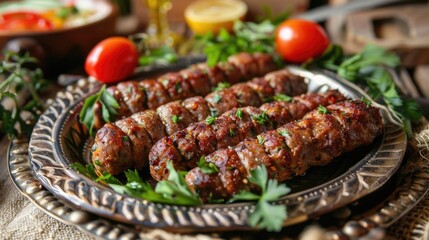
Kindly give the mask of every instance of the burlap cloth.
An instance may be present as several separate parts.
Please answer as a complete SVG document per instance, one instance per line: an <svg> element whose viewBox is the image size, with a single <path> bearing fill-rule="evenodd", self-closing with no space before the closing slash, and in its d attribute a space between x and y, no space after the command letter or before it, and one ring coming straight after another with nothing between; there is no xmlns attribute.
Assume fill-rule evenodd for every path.
<svg viewBox="0 0 429 240"><path fill-rule="evenodd" d="M35 206L15 188L9 176L6 172L6 162L2 162L0 168L1 175L0 184L0 239L66 239L77 240L94 239L94 238L72 226L69 226L49 216L40 210ZM426 195L424 199L410 212L392 227L387 230L386 238L393 239L429 239L429 195ZM429 163L429 125L427 121L424 121L415 134L414 142L417 146L416 150L420 153L417 160ZM303 238L306 239L314 239L315 235L311 235ZM7 149L3 145L2 149Z"/></svg>

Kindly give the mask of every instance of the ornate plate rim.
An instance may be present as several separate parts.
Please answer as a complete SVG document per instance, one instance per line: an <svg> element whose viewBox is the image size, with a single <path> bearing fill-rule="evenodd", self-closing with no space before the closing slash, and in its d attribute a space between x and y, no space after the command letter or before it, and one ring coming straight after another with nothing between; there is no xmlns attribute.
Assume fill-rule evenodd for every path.
<svg viewBox="0 0 429 240"><path fill-rule="evenodd" d="M69 170L59 160L55 146L55 129L61 124L59 120L69 113L70 107L80 101L82 97L92 90L94 86L86 89L76 88L71 92L60 94L51 106L40 118L34 129L30 142L29 149L32 168L36 176L45 187L55 195L78 207L105 217L127 223L140 224L146 226L170 229L180 227L182 231L202 231L248 229L247 218L255 207L255 203L214 204L192 207L159 204L133 198L118 194L101 186L88 179ZM286 196L274 203L279 204L287 204L290 217L286 220L284 225L290 225L324 213L345 205L377 189L388 180L399 167L405 152L407 142L405 133L402 128L396 125L397 121L385 107L377 104L383 111L383 118L386 123L383 143L373 156L359 161L360 165L349 171L350 175L344 174L320 186ZM296 67L287 67L294 73L303 75L308 78L319 78L337 82L343 89L347 89L349 94L368 97L362 90L349 82L336 78L329 73L317 71L312 72ZM362 169L383 170L374 176L369 175ZM394 158L389 160L384 157L376 156L390 151ZM392 161L385 166L373 165L376 161L381 162ZM364 178L376 178L369 184L365 182ZM393 146L400 148L394 151L388 148ZM343 189L352 190L353 195ZM333 200L336 204L329 204Z"/></svg>

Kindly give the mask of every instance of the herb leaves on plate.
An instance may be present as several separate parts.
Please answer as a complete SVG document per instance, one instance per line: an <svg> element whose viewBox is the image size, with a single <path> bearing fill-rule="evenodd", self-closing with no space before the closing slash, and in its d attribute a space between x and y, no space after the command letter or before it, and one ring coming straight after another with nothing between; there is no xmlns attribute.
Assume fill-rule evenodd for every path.
<svg viewBox="0 0 429 240"><path fill-rule="evenodd" d="M270 231L280 231L284 221L287 216L286 206L282 205L274 205L270 204L270 201L274 201L289 193L290 189L284 184L279 184L277 180L268 178L268 174L265 165L262 165L251 171L250 182L260 187L262 193L258 194L247 191L242 191L236 194L230 201L231 202L240 200L249 201L258 201L255 210L251 215L249 219L249 225Z"/></svg>
<svg viewBox="0 0 429 240"><path fill-rule="evenodd" d="M20 54L10 52L5 54L4 58L0 64L0 73L2 80L0 84L0 102L1 100L0 109L1 133L5 133L11 138L15 137L21 133L23 133L30 137L34 123L45 108L44 103L39 94L46 88L47 84L43 76L41 69L37 68L34 70L29 68L28 66L37 62L35 58L30 57L29 54L20 55ZM27 102L23 103L22 100L28 100L19 98L26 97L25 94L29 94L31 97ZM6 101L10 102L9 106L6 106ZM24 117L25 114L29 115L29 118Z"/></svg>
<svg viewBox="0 0 429 240"><path fill-rule="evenodd" d="M119 108L119 104L116 100L106 89L106 85L103 85L99 91L95 94L90 96L85 99L84 104L80 113L79 118L80 122L84 124L87 128L91 136L94 134L95 116L94 117L95 112L95 108L98 103L101 105L101 109L102 117L105 122L111 122L116 120L117 114L117 109Z"/></svg>
<svg viewBox="0 0 429 240"><path fill-rule="evenodd" d="M137 170L127 170L125 173L126 183L124 184L117 178L108 173L104 173L99 176L95 173L94 166L91 164L85 166L78 162L70 164L71 168L95 181L109 185L112 189L121 194L126 194L135 197L140 198L159 203L193 206L203 204L197 193L194 192L190 189L185 180L186 171L176 171L171 161L166 163L169 171L169 176L167 180L163 180L157 183L155 189L147 182L142 179ZM269 201L274 201L290 192L290 189L284 184L279 184L277 180L269 179L266 166L262 165L251 171L250 181L261 189L261 193L255 193L247 191L242 191L236 194L229 202L240 201L257 201L256 208L249 218L249 225L270 231L278 231L282 228L283 223L287 216L286 207L282 205L272 205ZM203 156L198 165L203 168L206 174L217 174L219 171L216 166L206 163Z"/></svg>
<svg viewBox="0 0 429 240"><path fill-rule="evenodd" d="M360 84L367 88L367 93L374 99L382 101L402 119L405 128L409 136L412 136L411 122L417 121L421 118L422 114L420 107L416 101L402 97L388 68L394 68L400 66L400 60L397 55L382 48L374 45L368 45L360 52L354 55L348 56L344 55L342 48L336 45L332 45L321 57L305 64L308 66L323 68L335 72L341 77Z"/></svg>
<svg viewBox="0 0 429 240"><path fill-rule="evenodd" d="M95 175L94 166L91 164L85 166L78 162L70 164L70 167L94 180L108 185L117 192L159 203L182 205L201 205L202 203L196 194L192 192L186 183L184 177L187 172L179 172L175 170L171 162L166 163L169 171L169 176L167 180L159 181L155 189L148 183L141 178L137 170L127 170L125 173L126 183L124 184L117 178L106 172L99 176Z"/></svg>

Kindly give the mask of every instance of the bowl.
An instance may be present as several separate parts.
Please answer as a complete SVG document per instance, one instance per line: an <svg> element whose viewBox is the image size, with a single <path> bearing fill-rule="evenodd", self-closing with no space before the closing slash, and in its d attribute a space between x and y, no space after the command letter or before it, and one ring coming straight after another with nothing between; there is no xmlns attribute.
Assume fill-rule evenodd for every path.
<svg viewBox="0 0 429 240"><path fill-rule="evenodd" d="M115 26L117 14L117 8L107 0L76 0L75 4L82 4L87 8L96 9L95 17L91 20L85 23L47 31L39 32L14 32L0 31L0 49L5 49L17 52L27 51L34 52L35 57L39 59L41 67L49 73L59 73L79 64L81 65L84 59L89 52L98 42L107 37L115 34Z"/></svg>

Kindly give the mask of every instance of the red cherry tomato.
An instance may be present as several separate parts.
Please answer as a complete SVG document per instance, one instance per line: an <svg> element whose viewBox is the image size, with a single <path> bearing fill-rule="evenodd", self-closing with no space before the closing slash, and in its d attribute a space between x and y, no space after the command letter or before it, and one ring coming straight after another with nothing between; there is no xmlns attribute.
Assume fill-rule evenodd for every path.
<svg viewBox="0 0 429 240"><path fill-rule="evenodd" d="M113 83L124 79L132 74L138 63L138 51L133 42L126 38L122 37L111 37L102 41L95 46L87 56L85 64L85 69L88 75L89 75L104 83Z"/></svg>
<svg viewBox="0 0 429 240"><path fill-rule="evenodd" d="M22 11L16 12L10 12L0 15L0 31L46 31L54 29L54 24L49 20L38 13Z"/></svg>
<svg viewBox="0 0 429 240"><path fill-rule="evenodd" d="M285 21L279 25L276 34L276 51L282 56L285 61L296 63L302 63L310 59L321 55L329 45L329 40L326 33L322 27L316 23L307 20L295 19L291 19Z"/></svg>

